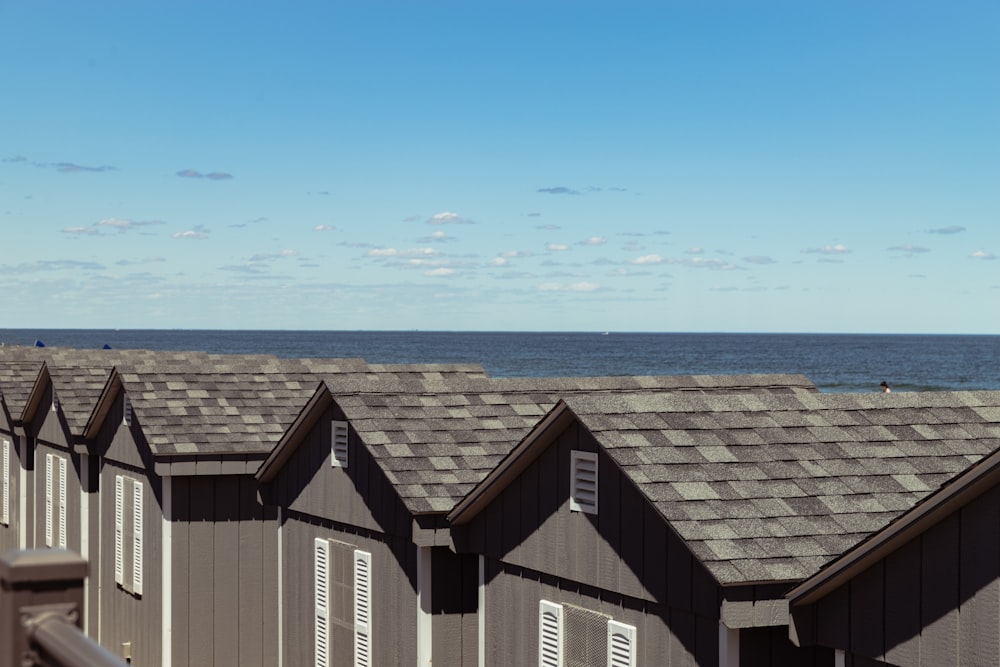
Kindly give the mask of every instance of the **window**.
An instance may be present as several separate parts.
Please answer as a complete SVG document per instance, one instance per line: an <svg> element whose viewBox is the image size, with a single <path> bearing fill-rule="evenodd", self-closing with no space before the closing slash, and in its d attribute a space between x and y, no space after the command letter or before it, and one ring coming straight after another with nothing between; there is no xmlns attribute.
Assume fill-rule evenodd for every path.
<svg viewBox="0 0 1000 667"><path fill-rule="evenodd" d="M613 620L610 616L572 605L562 604L541 600L539 604L539 667L636 667L636 628Z"/></svg>
<svg viewBox="0 0 1000 667"><path fill-rule="evenodd" d="M67 541L66 523L67 519L67 458L49 453L46 456L45 481L45 546L66 549Z"/></svg>
<svg viewBox="0 0 1000 667"><path fill-rule="evenodd" d="M115 529L114 562L116 584L124 590L141 597L143 590L143 482L118 474L115 479Z"/></svg>
<svg viewBox="0 0 1000 667"><path fill-rule="evenodd" d="M332 425L332 441L331 464L334 467L348 467L348 422L333 420Z"/></svg>
<svg viewBox="0 0 1000 667"><path fill-rule="evenodd" d="M0 474L2 474L2 481L0 481L0 524L10 526L10 480L11 442L3 439L0 443Z"/></svg>
<svg viewBox="0 0 1000 667"><path fill-rule="evenodd" d="M335 664L346 664L347 647L352 647L352 664L356 667L370 667L371 660L371 554L357 549L348 544L324 538L315 538L314 544L314 664L318 667L328 667ZM333 651L340 649L345 653L334 658Z"/></svg>
<svg viewBox="0 0 1000 667"><path fill-rule="evenodd" d="M598 507L598 461L597 454L593 452L571 451L571 483L570 510L596 515Z"/></svg>

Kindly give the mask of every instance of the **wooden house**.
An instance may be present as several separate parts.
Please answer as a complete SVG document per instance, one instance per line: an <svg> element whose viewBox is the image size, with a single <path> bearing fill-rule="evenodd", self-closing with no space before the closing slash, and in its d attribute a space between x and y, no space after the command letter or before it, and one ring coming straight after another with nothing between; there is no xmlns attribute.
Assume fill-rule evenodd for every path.
<svg viewBox="0 0 1000 667"><path fill-rule="evenodd" d="M25 404L40 371L43 360L36 357L26 357L21 348L2 347L0 351L0 552L16 548L33 548L34 503L30 501L34 493L34 452L31 439L26 435L21 418Z"/></svg>
<svg viewBox="0 0 1000 667"><path fill-rule="evenodd" d="M961 437L963 431L990 440L995 451L949 481L899 517L795 587L787 595L791 605L791 638L799 644L834 648L841 665L897 665L901 667L940 665L1000 665L1000 516L1000 412L995 395L978 392L960 393L960 404L940 405L931 410L942 419L937 428L951 430Z"/></svg>
<svg viewBox="0 0 1000 667"><path fill-rule="evenodd" d="M729 378L597 378L445 381L401 380L348 387L338 386L336 378L325 380L257 473L266 501L279 507L281 664L353 665L461 665L481 662L480 563L478 555L458 553L445 515L479 483L562 395L581 392L607 394L623 390L661 392L744 391L815 392L813 385L799 375Z"/></svg>
<svg viewBox="0 0 1000 667"><path fill-rule="evenodd" d="M830 612L819 602L814 633L798 646L789 639L788 590L820 572L823 566L883 528L958 473L997 448L1000 393L834 395L803 392L785 395L747 394L566 396L496 468L447 515L460 551L480 555L480 665L795 665L835 665L847 618L824 624ZM841 613L848 597L830 592L830 605Z"/></svg>
<svg viewBox="0 0 1000 667"><path fill-rule="evenodd" d="M112 372L83 432L89 451L98 461L98 554L92 574L101 582L95 618L97 640L105 647L142 665L271 665L275 653L274 626L274 514L259 503L253 474L316 386L306 373L285 372L278 361L235 357L198 359L148 366L119 366Z"/></svg>

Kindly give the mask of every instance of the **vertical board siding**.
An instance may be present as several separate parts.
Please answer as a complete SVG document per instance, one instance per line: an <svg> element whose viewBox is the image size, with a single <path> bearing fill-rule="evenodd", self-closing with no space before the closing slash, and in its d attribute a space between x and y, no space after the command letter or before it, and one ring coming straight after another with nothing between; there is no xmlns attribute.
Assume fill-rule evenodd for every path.
<svg viewBox="0 0 1000 667"><path fill-rule="evenodd" d="M961 544L959 594L961 607L959 615L959 652L966 664L985 665L1000 665L1000 621L1000 578L998 571L1000 554L1000 488L994 488L978 501L964 508L961 514Z"/></svg>
<svg viewBox="0 0 1000 667"><path fill-rule="evenodd" d="M335 521L389 534L408 535L410 528L409 514L379 467L372 462L370 455L353 430L349 430L348 441L349 466L335 467L331 465L331 448L332 424L335 414L331 409L308 433L271 484L274 494L274 504L306 515L328 518Z"/></svg>
<svg viewBox="0 0 1000 667"><path fill-rule="evenodd" d="M94 567L99 568L99 581L109 583L100 587L99 622L102 645L117 655L122 655L123 643L131 643L132 664L158 666L162 658L162 645L163 613L161 560L158 555L163 552L162 533L161 485L155 476L148 476L142 471L119 467L112 462L105 461L100 477L100 507L101 545L107 545L105 553L113 549L115 529L116 480L118 476L141 483L143 488L142 519L143 584L141 597L115 583L115 558L101 558ZM136 526L132 513L134 491L132 483L123 483L124 553L124 577L130 588L133 569L131 561L133 542L131 537Z"/></svg>
<svg viewBox="0 0 1000 667"><path fill-rule="evenodd" d="M206 475L173 478L174 520L172 524L173 540L172 612L174 635L173 657L176 665L262 666L277 664L277 604L276 517L273 512L266 513L257 496L256 480L246 475Z"/></svg>
<svg viewBox="0 0 1000 667"><path fill-rule="evenodd" d="M313 556L316 537L351 545L346 563L353 578L353 555L357 551L370 553L370 664L385 667L411 663L417 652L415 620L417 615L416 580L416 547L401 539L369 533L362 535L336 529L331 523L288 511L282 531L285 576L282 594L284 634L282 662L286 665L314 665L314 583ZM331 665L352 665L354 660L353 621L350 634L340 641L333 639L339 635L336 623L331 622Z"/></svg>
<svg viewBox="0 0 1000 667"><path fill-rule="evenodd" d="M1000 626L1000 488L993 488L925 530L865 571L816 602L816 641L821 646L848 650L848 664L869 665L882 661L890 664L927 666L1000 664L1000 638L996 629Z"/></svg>

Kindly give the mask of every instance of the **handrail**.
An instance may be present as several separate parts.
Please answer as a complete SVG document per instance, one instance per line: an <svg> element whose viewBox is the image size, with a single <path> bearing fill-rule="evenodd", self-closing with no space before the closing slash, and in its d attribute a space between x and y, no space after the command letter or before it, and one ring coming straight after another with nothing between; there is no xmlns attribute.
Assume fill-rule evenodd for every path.
<svg viewBox="0 0 1000 667"><path fill-rule="evenodd" d="M86 560L72 552L54 549L41 549L25 551L13 550L0 555L0 667L123 667L126 663L85 635L80 627L84 607L83 584L88 568Z"/></svg>
<svg viewBox="0 0 1000 667"><path fill-rule="evenodd" d="M24 621L26 628L30 646L38 651L37 656L47 660L35 663L47 667L119 667L126 663L85 635L66 615L51 610Z"/></svg>

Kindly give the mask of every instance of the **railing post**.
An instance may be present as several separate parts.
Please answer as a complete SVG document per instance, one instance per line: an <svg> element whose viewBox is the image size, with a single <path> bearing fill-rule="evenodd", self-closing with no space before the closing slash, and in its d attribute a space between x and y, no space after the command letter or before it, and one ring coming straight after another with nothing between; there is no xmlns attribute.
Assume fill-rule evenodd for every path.
<svg viewBox="0 0 1000 667"><path fill-rule="evenodd" d="M78 554L61 550L42 549L25 551L13 550L0 555L0 667L19 667L36 664L39 660L30 637L45 621L58 617L60 625L81 627L84 608L83 584L88 570L87 562Z"/></svg>

